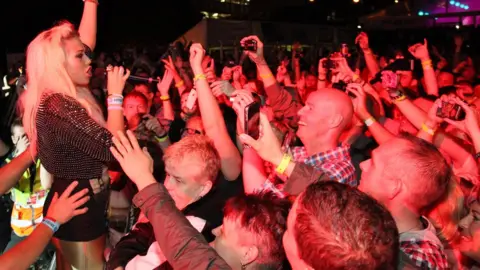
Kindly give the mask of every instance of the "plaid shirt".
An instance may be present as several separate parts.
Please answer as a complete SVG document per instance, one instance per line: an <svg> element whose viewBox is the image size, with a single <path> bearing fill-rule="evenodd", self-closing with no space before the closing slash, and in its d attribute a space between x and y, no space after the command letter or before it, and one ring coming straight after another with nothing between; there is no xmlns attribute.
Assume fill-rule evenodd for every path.
<svg viewBox="0 0 480 270"><path fill-rule="evenodd" d="M449 265L442 244L436 235L436 231L432 224L426 218L422 218L423 222L428 224L424 230L416 231L409 231L400 234L400 248L416 265L422 269L429 269L438 270L449 269Z"/></svg>
<svg viewBox="0 0 480 270"><path fill-rule="evenodd" d="M447 258L443 251L443 247L440 246L430 241L426 240L411 239L410 241L404 241L400 243L401 249L416 265L422 269L428 269L437 270L450 269L448 263Z"/></svg>
<svg viewBox="0 0 480 270"><path fill-rule="evenodd" d="M323 171L328 174L333 181L337 181L355 187L359 184L355 176L355 169L351 161L349 153L349 146L340 146L335 149L313 155L309 157L304 147L296 147L292 149L293 160L296 162L302 162L319 170ZM283 193L283 188L276 184L276 174L273 170L269 175L262 188L262 190L269 190L281 198L287 197L284 191Z"/></svg>
<svg viewBox="0 0 480 270"><path fill-rule="evenodd" d="M355 175L355 169L351 161L349 153L349 146L340 146L332 150L315 154L309 157L304 147L296 147L292 149L294 162L302 162L313 167L317 170L320 170L328 174L332 180L355 187L358 185Z"/></svg>

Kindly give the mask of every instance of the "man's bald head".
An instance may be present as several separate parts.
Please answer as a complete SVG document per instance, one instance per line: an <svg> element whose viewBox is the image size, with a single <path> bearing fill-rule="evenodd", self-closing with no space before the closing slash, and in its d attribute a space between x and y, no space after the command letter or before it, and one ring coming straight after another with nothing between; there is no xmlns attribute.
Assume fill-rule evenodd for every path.
<svg viewBox="0 0 480 270"><path fill-rule="evenodd" d="M326 88L318 91L313 92L309 97L312 102L323 108L332 115L341 115L343 119L340 126L342 129L350 123L352 119L354 111L352 102L349 96L344 92L331 88Z"/></svg>
<svg viewBox="0 0 480 270"><path fill-rule="evenodd" d="M348 95L341 91L335 89L327 88L310 93L303 108L298 112L299 118L297 135L301 139L304 144L318 144L320 140L334 142L331 140L337 140L340 135L351 122L353 115L353 105Z"/></svg>

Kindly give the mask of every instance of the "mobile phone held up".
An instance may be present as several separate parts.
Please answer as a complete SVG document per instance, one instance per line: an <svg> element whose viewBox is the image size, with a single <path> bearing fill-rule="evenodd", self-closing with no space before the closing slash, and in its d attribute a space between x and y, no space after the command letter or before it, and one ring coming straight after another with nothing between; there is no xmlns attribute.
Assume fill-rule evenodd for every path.
<svg viewBox="0 0 480 270"><path fill-rule="evenodd" d="M243 48L245 51L249 51L256 52L257 50L257 41L253 39L248 39L250 40L245 40L243 47Z"/></svg>
<svg viewBox="0 0 480 270"><path fill-rule="evenodd" d="M259 138L260 134L260 129L259 131L260 123L260 113L261 103L259 102L253 102L245 107L244 114L244 120L245 118L244 127L245 133L249 135L251 137L256 140Z"/></svg>
<svg viewBox="0 0 480 270"><path fill-rule="evenodd" d="M197 100L197 93L195 89L192 89L190 92L186 102L186 107L191 110L194 106Z"/></svg>
<svg viewBox="0 0 480 270"><path fill-rule="evenodd" d="M447 102L442 102L442 106L438 108L436 113L437 117L444 118L448 118L455 121L459 121L464 120L466 115L464 110L462 109L460 105Z"/></svg>

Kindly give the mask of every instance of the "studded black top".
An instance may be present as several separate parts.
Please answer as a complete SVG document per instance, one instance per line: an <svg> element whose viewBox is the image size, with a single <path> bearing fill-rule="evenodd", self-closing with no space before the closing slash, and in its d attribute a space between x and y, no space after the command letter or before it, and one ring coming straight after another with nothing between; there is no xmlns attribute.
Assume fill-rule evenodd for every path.
<svg viewBox="0 0 480 270"><path fill-rule="evenodd" d="M53 175L57 177L68 179L88 179L97 178L102 176L102 168L105 164L115 160L109 149L112 144L112 135L107 129L102 127L92 119L78 101L73 98L60 94L52 94L45 97L41 102L38 109L36 122L39 157L45 169Z"/></svg>
<svg viewBox="0 0 480 270"><path fill-rule="evenodd" d="M89 116L85 108L73 98L60 94L51 94L43 97L38 108L36 121L38 154L46 170L53 175L53 183L44 205L44 215L46 215L54 193L62 194L73 181L79 181L73 192L77 192L85 188L89 191L90 200L83 206L88 208L87 213L75 217L65 224L55 233L55 237L68 241L90 241L98 238L106 233L106 212L108 200L108 186L109 182L106 167L114 158L109 149L112 144L112 135L108 130L102 127Z"/></svg>

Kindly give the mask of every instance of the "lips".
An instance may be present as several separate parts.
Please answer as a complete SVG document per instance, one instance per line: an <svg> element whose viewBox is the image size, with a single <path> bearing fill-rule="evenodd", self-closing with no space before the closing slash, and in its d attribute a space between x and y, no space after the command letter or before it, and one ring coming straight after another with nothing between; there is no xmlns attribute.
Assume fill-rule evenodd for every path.
<svg viewBox="0 0 480 270"><path fill-rule="evenodd" d="M92 70L91 66L89 66L86 71L86 73L90 78L92 75Z"/></svg>
<svg viewBox="0 0 480 270"><path fill-rule="evenodd" d="M302 121L298 121L298 125L301 126L306 126L307 124L306 123Z"/></svg>

